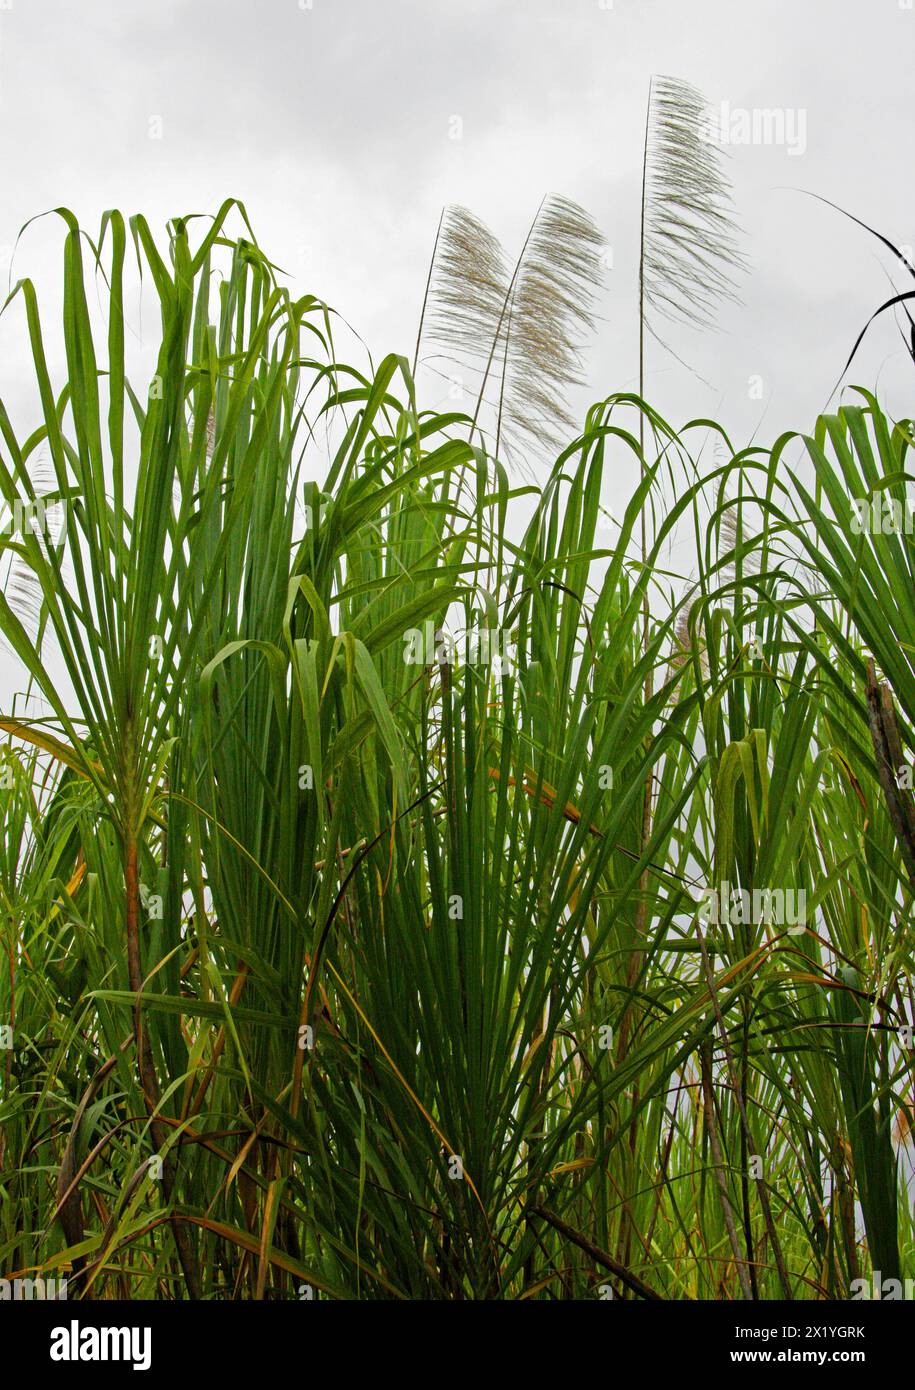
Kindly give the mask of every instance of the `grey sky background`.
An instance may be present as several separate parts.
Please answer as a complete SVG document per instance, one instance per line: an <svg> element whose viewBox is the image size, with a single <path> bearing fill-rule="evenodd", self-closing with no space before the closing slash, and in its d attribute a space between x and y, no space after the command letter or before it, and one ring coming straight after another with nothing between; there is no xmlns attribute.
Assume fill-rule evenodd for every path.
<svg viewBox="0 0 915 1390"><path fill-rule="evenodd" d="M229 193L244 199L261 243L301 289L315 292L347 317L377 356L412 347L429 254L442 204L465 203L514 249L546 191L579 200L599 223L614 253L600 329L586 359L591 399L634 383L639 171L647 83L652 72L689 78L716 104L806 112L806 151L792 156L784 146L733 146L729 163L752 269L743 286L743 306L723 313L719 334L675 333L674 346L717 388L710 394L659 349L649 355L648 395L674 422L710 406L740 441L768 410L761 436L808 424L822 406L866 315L888 294L889 259L865 233L790 188L805 188L833 199L899 242L915 242L911 171L915 13L907 0L626 0L471 0L310 0L193 0L11 0L0 11L0 243L10 246L28 217L63 202L94 230L105 206L145 212L155 226L176 212L213 211ZM903 410L911 383L898 334L887 319L851 376L882 387ZM17 252L13 274L32 273L47 299L59 278L60 229L47 221L30 230ZM762 377L763 400L750 399L749 377ZM450 139L454 115L462 119L462 139Z"/></svg>
<svg viewBox="0 0 915 1390"><path fill-rule="evenodd" d="M62 203L94 233L105 207L144 212L157 229L174 213L214 212L228 194L244 200L260 243L301 292L315 292L347 318L377 358L392 350L411 354L434 232L444 203L466 204L516 251L543 194L554 191L580 201L602 228L614 255L599 326L586 358L587 389L575 407L636 384L639 186L645 105L651 73L685 77L717 107L781 109L806 121L806 147L734 145L728 162L752 270L714 335L674 329L670 341L713 386L706 387L659 348L649 349L646 395L674 425L706 413L723 422L735 444L772 441L783 428L809 428L825 403L860 327L904 275L867 234L794 189L808 189L838 202L898 243L915 244L911 171L915 18L912 0L494 0L66 0L8 0L0 5L0 252L5 280L12 246L26 219ZM891 412L911 415L915 372L888 317L874 329L848 379L878 388ZM30 228L16 250L11 274L32 276L51 318L60 293L62 226L46 218ZM23 435L31 429L21 312L0 322L0 391ZM445 404L445 386L428 375L424 405Z"/></svg>

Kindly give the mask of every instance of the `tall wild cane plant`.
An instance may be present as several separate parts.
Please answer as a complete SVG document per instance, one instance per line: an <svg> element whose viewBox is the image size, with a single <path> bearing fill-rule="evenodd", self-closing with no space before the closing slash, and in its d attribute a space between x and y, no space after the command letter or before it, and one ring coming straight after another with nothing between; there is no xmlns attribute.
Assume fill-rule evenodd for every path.
<svg viewBox="0 0 915 1390"><path fill-rule="evenodd" d="M912 538L858 534L850 498L901 489L912 426L890 423L872 396L773 448L736 451L722 433L712 463L634 394L600 401L555 460L525 528L513 520L530 487L514 487L474 416L419 409L409 363L392 355L365 373L338 360L330 311L311 296L293 299L228 202L210 225L175 220L163 253L144 221L107 214L93 242L65 212L63 372L57 381L34 286L17 284L4 313L23 314L40 399L40 422L22 438L3 410L0 480L6 505L33 498L36 460L48 454L69 526L55 542L26 528L3 543L41 592L35 631L4 596L0 624L47 712L4 716L1 1019L12 1033L0 1075L0 1267L69 1275L71 1297L492 1298L844 1297L859 1277L911 1275L912 1221L905 1175L911 1095L912 959L905 789L888 785L886 757L913 753L906 609ZM770 918L701 920L706 890L725 881L740 890L804 889L809 907L799 933ZM127 349L132 254L160 304L159 349L151 386L130 386ZM502 330L523 274L487 288L504 422L514 347ZM448 626L511 639L512 661L449 660L440 640ZM692 535L695 570L687 599L662 604L671 541ZM612 535L604 522L609 480L629 473L632 494ZM664 480L675 499L642 547L641 521ZM588 226L557 206L552 246ZM91 280L104 292L101 332L89 309ZM532 304L554 294L533 276ZM437 637L414 661L416 633Z"/></svg>

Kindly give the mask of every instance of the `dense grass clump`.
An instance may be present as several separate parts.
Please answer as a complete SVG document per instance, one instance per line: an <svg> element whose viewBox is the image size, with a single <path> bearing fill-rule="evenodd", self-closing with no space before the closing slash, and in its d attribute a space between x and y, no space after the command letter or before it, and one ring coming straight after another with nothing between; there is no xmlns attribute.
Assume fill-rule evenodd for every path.
<svg viewBox="0 0 915 1390"><path fill-rule="evenodd" d="M856 1279L915 1275L911 1199L915 685L915 546L904 528L861 523L861 499L904 501L912 422L893 423L866 392L803 436L740 452L707 420L674 432L638 395L614 395L595 404L538 486L514 486L475 418L420 409L409 363L392 355L366 373L337 360L331 313L313 296L293 299L253 240L228 236L229 206L194 240L187 220L173 222L164 255L143 220L108 214L95 243L68 218L64 249L63 376L53 381L34 287L21 281L9 306L32 356L39 416L23 435L0 408L0 486L9 517L0 628L37 698L1 718L0 1273L66 1276L71 1297L480 1299L689 1298L847 1298ZM129 382L126 315L130 237L161 314L152 382Z"/></svg>

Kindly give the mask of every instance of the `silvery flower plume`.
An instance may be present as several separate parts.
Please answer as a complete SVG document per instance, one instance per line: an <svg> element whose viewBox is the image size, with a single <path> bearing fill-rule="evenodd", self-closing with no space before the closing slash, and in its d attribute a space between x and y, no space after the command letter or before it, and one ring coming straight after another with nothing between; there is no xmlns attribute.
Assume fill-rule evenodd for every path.
<svg viewBox="0 0 915 1390"><path fill-rule="evenodd" d="M660 75L651 80L644 147L640 266L640 338L646 331L666 346L656 326L662 319L706 328L714 322L715 309L721 301L737 301L736 286L747 264L739 246L740 229L734 218L731 185L724 168L725 154L719 141L715 118L702 94L688 82Z"/></svg>
<svg viewBox="0 0 915 1390"><path fill-rule="evenodd" d="M658 330L662 321L706 328L714 323L714 310L723 301L736 301L738 276L747 266L739 247L739 228L733 216L731 186L724 169L724 155L715 118L705 98L693 85L679 79L659 75L650 80L643 153L639 267L639 398L645 400L646 336L650 335L684 366L688 366ZM640 410L638 426L643 475L645 470L645 414ZM648 525L643 513L641 532L641 557L644 565L648 554ZM645 595L645 621L648 625L648 599Z"/></svg>
<svg viewBox="0 0 915 1390"><path fill-rule="evenodd" d="M469 210L453 206L444 212L435 244L417 350L418 356L425 323L428 343L439 347L445 357L480 380L473 418L476 425L486 404L494 413L494 449L517 461L526 452L541 455L558 446L574 424L567 402L569 388L581 383L581 349L594 324L593 307L604 280L600 252L605 240L587 213L572 201L552 194L541 203L517 260L511 265L495 235Z"/></svg>

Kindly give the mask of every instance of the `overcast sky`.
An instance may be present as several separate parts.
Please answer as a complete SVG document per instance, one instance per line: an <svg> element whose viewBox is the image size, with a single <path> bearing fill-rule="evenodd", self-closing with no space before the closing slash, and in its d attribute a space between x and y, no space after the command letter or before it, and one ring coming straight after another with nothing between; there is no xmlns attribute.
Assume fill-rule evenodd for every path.
<svg viewBox="0 0 915 1390"><path fill-rule="evenodd" d="M891 292L886 272L903 277L868 235L795 189L832 198L900 244L915 244L912 176L915 12L905 0L456 0L0 0L0 256L8 253L27 218L64 203L94 232L103 208L145 212L155 227L176 213L213 212L228 194L245 201L261 246L289 273L295 288L327 300L357 329L377 358L391 350L411 353L429 256L441 207L454 202L470 207L515 251L544 193L571 196L593 215L611 245L613 263L599 329L587 355L588 400L635 385L639 173L648 82L653 72L689 79L720 109L782 112L786 142L732 145L729 166L751 266L739 306L727 310L715 335L676 331L674 345L714 387L709 390L658 349L650 351L646 394L673 423L707 412L724 422L736 444L813 424L867 315ZM896 414L912 414L913 372L889 319L874 332L850 377L880 389ZM12 275L32 274L43 301L53 305L60 279L61 226L48 218L30 229L16 252ZM0 332L0 396L20 403L27 364L7 321Z"/></svg>
<svg viewBox="0 0 915 1390"><path fill-rule="evenodd" d="M732 145L729 162L752 270L743 287L743 306L724 314L718 335L676 334L675 346L716 388L710 394L660 351L650 354L648 395L674 422L710 407L740 441L766 412L762 438L790 426L807 427L822 406L866 315L887 296L889 260L866 234L793 189L805 188L837 201L899 243L915 243L911 171L915 14L908 0L459 0L77 0L4 0L0 5L0 244L11 245L28 217L63 202L93 229L104 207L144 211L155 225L176 213L213 211L229 193L245 200L260 242L302 290L314 291L345 315L377 356L391 350L411 351L428 258L442 205L468 205L515 249L544 192L562 193L582 203L598 222L614 253L600 329L587 359L591 398L634 383L639 166L647 85L652 72L685 77L734 112L781 109L806 137L790 145ZM851 376L871 386L878 380L897 409L904 411L912 382L898 334L888 320ZM21 242L13 272L35 274L47 294L59 276L60 229L44 222Z"/></svg>

